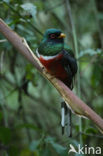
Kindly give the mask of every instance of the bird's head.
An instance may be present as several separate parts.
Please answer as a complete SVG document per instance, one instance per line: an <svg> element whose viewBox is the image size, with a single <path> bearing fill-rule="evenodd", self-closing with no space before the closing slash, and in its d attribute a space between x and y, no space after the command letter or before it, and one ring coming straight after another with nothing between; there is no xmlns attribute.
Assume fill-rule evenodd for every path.
<svg viewBox="0 0 103 156"><path fill-rule="evenodd" d="M43 39L40 44L38 48L40 54L44 55L49 56L55 55L62 51L62 50L64 46L64 42L65 34L60 31L62 30L56 29L52 29L54 28L46 30L46 32L44 34Z"/></svg>
<svg viewBox="0 0 103 156"><path fill-rule="evenodd" d="M60 31L62 30L56 29L50 29L46 30L46 31L44 35L44 37L47 41L48 42L59 43L63 43L64 42L65 34Z"/></svg>

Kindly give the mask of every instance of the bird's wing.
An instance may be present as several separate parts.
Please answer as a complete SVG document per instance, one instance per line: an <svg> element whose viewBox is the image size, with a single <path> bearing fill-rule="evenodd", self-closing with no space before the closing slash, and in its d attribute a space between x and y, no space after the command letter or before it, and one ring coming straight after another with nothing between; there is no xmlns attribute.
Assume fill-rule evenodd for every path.
<svg viewBox="0 0 103 156"><path fill-rule="evenodd" d="M74 77L77 72L77 62L71 49L67 51L67 50L64 49L63 52L63 57L64 65L65 67L69 66L73 77Z"/></svg>
<svg viewBox="0 0 103 156"><path fill-rule="evenodd" d="M77 72L77 62L71 50L66 51L68 50L64 50L62 51L63 55L63 64L65 69L68 74L68 76L70 80L71 84L70 83L71 88L70 86L71 90L73 87L73 80L75 76L75 75Z"/></svg>

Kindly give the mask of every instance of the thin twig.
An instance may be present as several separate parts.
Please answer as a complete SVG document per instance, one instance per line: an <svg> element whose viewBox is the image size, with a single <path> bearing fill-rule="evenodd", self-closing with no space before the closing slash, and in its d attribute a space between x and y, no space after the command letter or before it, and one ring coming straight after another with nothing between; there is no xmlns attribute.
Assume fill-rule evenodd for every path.
<svg viewBox="0 0 103 156"><path fill-rule="evenodd" d="M74 44L74 48L76 53L76 57L77 59L79 55L78 48L78 44L77 39L76 32L73 19L71 11L71 8L69 0L65 0L67 12L67 16L68 15L71 26L73 37ZM78 67L77 76L77 93L80 98L81 96L80 81L80 66L78 61L77 63ZM82 131L82 121L81 116L79 120L80 127L80 131ZM81 135L80 137L80 141L82 145L83 144L83 140Z"/></svg>

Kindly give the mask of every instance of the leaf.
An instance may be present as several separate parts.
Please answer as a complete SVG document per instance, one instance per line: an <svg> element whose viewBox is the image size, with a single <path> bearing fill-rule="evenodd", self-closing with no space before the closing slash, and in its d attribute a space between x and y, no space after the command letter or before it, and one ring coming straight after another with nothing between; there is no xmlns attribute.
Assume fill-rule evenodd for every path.
<svg viewBox="0 0 103 156"><path fill-rule="evenodd" d="M8 3L11 1L9 0L3 0L3 2Z"/></svg>
<svg viewBox="0 0 103 156"><path fill-rule="evenodd" d="M37 9L36 11L36 6L31 3L24 3L26 4L22 4L21 6L25 11L29 13L35 18L36 17Z"/></svg>
<svg viewBox="0 0 103 156"><path fill-rule="evenodd" d="M18 91L14 90L12 90L8 95L7 97L6 95L6 99L10 108L14 109L14 110L18 108Z"/></svg>
<svg viewBox="0 0 103 156"><path fill-rule="evenodd" d="M65 153L63 152L67 152L65 151L67 150L65 146L64 148L63 146L56 143L55 144L54 138L50 137L48 137L44 140L48 143L50 143L56 152L61 155Z"/></svg>
<svg viewBox="0 0 103 156"><path fill-rule="evenodd" d="M66 148L56 143L53 142L51 143L53 147L57 153L62 155L66 150Z"/></svg>
<svg viewBox="0 0 103 156"><path fill-rule="evenodd" d="M30 147L29 147L31 151L35 151L37 149L41 142L41 138L40 140L35 140L31 142Z"/></svg>
<svg viewBox="0 0 103 156"><path fill-rule="evenodd" d="M54 142L55 139L52 137L48 136L45 140L46 143L49 143Z"/></svg>
<svg viewBox="0 0 103 156"><path fill-rule="evenodd" d="M87 129L86 128L85 133L92 134L97 134L97 129L91 127Z"/></svg>
<svg viewBox="0 0 103 156"><path fill-rule="evenodd" d="M83 57L83 56L88 54L88 55L92 56L97 54L101 54L102 52L102 50L100 49L95 50L91 49L88 49L81 51L79 55L79 58Z"/></svg>

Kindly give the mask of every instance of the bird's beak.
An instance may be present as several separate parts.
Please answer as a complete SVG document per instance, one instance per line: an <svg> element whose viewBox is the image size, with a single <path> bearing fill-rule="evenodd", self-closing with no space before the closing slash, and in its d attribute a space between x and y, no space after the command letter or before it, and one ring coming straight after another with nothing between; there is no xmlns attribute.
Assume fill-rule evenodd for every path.
<svg viewBox="0 0 103 156"><path fill-rule="evenodd" d="M61 33L58 38L65 38L67 36L63 33Z"/></svg>

